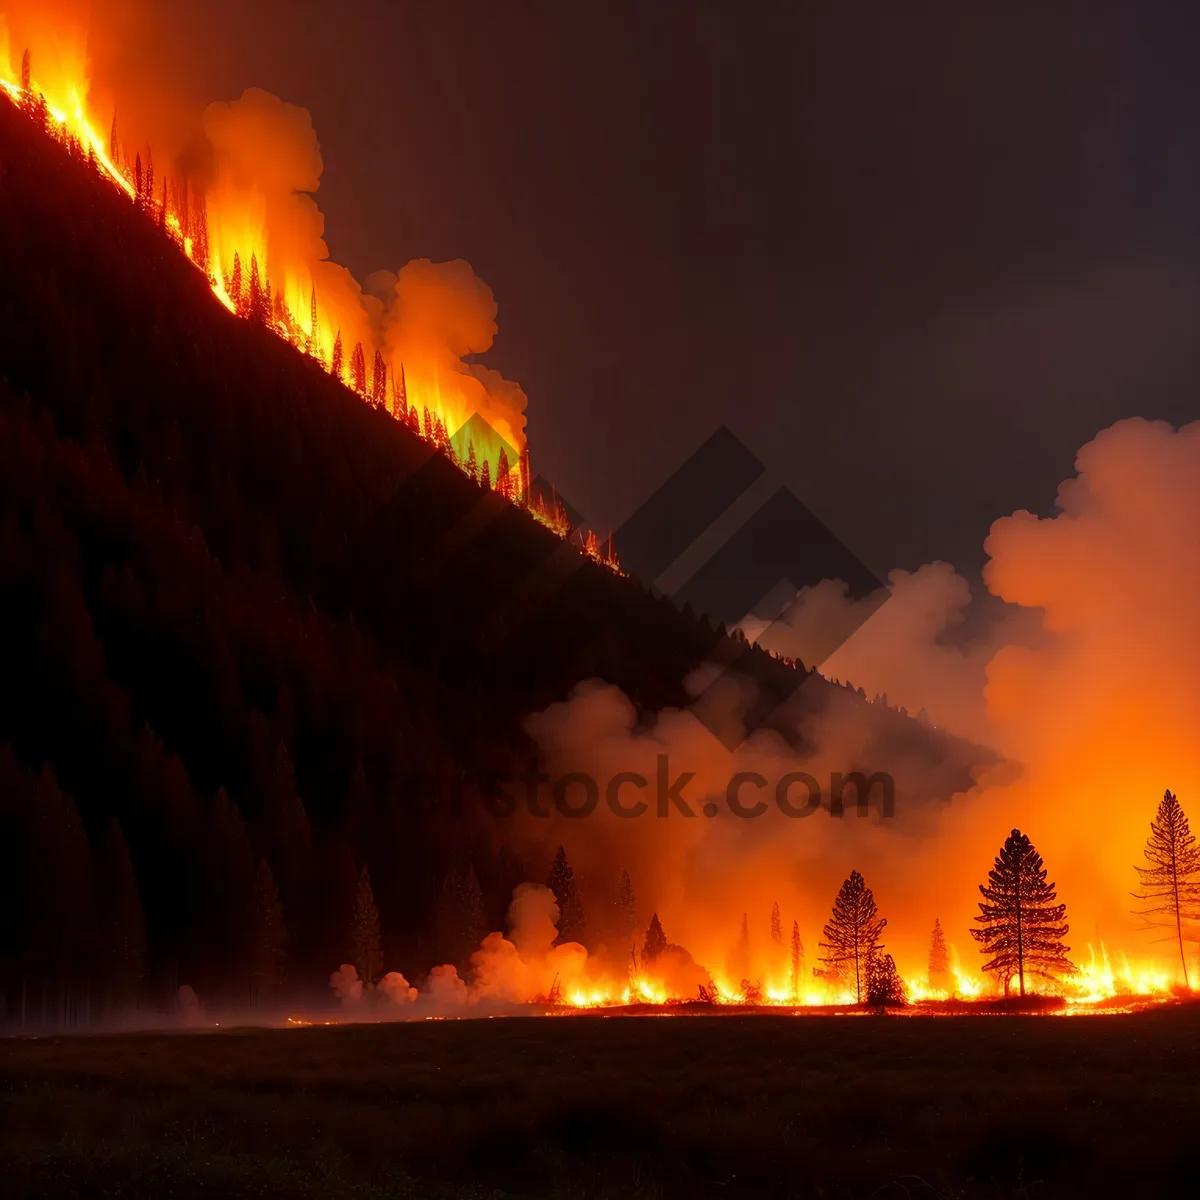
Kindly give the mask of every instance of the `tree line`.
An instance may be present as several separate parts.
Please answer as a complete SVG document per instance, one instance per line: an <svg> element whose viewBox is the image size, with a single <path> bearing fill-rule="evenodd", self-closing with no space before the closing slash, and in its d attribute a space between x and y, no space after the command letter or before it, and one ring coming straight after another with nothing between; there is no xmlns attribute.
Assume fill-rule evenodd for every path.
<svg viewBox="0 0 1200 1200"><path fill-rule="evenodd" d="M982 896L975 926L968 931L985 958L982 970L998 979L1006 996L1014 980L1021 998L1036 979L1053 980L1074 974L1077 969L1069 956L1067 908L1058 898L1042 858L1027 835L1016 828L1008 835L979 891ZM1144 919L1146 928L1165 928L1177 947L1184 987L1190 987L1186 946L1200 920L1200 851L1178 798L1168 789L1157 809L1144 850L1145 864L1135 867L1142 889L1132 895L1148 906L1132 910ZM857 1002L874 1005L903 1004L907 999L904 985L881 939L887 920L879 915L874 895L858 872L854 870L839 891L821 941L823 976L853 991ZM936 918L930 940L927 981L932 989L945 992L953 989L953 978L944 931Z"/></svg>

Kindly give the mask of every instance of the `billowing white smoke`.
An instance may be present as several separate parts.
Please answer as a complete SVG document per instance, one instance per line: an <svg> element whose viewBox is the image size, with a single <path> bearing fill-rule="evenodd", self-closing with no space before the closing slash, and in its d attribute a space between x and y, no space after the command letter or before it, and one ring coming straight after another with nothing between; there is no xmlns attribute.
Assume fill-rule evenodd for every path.
<svg viewBox="0 0 1200 1200"><path fill-rule="evenodd" d="M330 977L330 985L337 999L348 1012L361 1013L368 1011L403 1007L415 1001L418 996L417 989L410 986L404 976L398 972L388 972L375 986L364 985L355 966L343 963Z"/></svg>

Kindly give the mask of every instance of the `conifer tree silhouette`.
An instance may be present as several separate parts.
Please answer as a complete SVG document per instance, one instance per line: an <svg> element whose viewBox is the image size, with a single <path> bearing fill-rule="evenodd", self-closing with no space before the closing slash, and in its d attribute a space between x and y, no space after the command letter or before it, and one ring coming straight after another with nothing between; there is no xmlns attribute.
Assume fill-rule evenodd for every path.
<svg viewBox="0 0 1200 1200"><path fill-rule="evenodd" d="M793 1000L799 1000L800 982L804 952L797 921L794 921L791 936L791 966L790 989Z"/></svg>
<svg viewBox="0 0 1200 1200"><path fill-rule="evenodd" d="M1200 851L1183 809L1175 795L1167 790L1154 818L1144 852L1147 866L1134 868L1138 872L1142 891L1133 894L1135 899L1147 903L1148 907L1136 910L1134 914L1144 918L1147 925L1173 929L1178 946L1185 987L1190 986L1184 944L1184 924L1200 920Z"/></svg>
<svg viewBox="0 0 1200 1200"><path fill-rule="evenodd" d="M887 923L879 914L873 894L858 871L854 870L842 885L834 902L831 918L822 931L823 940L818 944L824 952L822 960L829 975L853 988L857 1002L861 1003L866 996L868 988L868 972L872 956L882 949L878 939Z"/></svg>
<svg viewBox="0 0 1200 1200"><path fill-rule="evenodd" d="M568 862L564 848L561 844L557 850L547 882L554 895L559 908L559 932L555 944L582 941L585 920L574 872Z"/></svg>
<svg viewBox="0 0 1200 1200"><path fill-rule="evenodd" d="M981 953L990 957L983 970L1002 973L1006 994L1013 974L1018 977L1020 996L1026 996L1026 977L1031 974L1047 977L1073 973L1076 969L1066 956L1070 948L1061 941L1068 932L1065 904L1057 903L1054 885L1046 880L1046 867L1027 835L1014 828L1007 839L988 876L988 883L980 886L984 901L979 904L980 914L974 919L983 926L969 932L981 945Z"/></svg>
<svg viewBox="0 0 1200 1200"><path fill-rule="evenodd" d="M372 373L371 400L376 407L380 407L384 404L386 395L386 367L381 352L376 349L374 357Z"/></svg>
<svg viewBox="0 0 1200 1200"><path fill-rule="evenodd" d="M643 944L642 955L642 966L648 966L656 962L666 948L668 943L657 913L653 913Z"/></svg>
<svg viewBox="0 0 1200 1200"><path fill-rule="evenodd" d="M931 990L947 993L953 989L953 977L950 969L949 956L942 928L939 919L935 919L935 923L932 931L928 964L928 984Z"/></svg>

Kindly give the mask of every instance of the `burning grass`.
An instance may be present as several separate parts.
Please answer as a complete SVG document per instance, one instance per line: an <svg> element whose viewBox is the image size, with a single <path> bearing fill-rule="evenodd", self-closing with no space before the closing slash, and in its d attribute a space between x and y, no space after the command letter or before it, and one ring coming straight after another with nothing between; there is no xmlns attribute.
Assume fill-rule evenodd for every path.
<svg viewBox="0 0 1200 1200"><path fill-rule="evenodd" d="M1185 1194L1199 1182L1190 1144L1197 1114L1200 1006L1182 1005L1088 1021L871 1018L820 1021L768 1015L671 1021L623 1019L449 1021L166 1036L9 1040L0 1046L0 1169L8 1194L65 1195L514 1196L642 1197L707 1196L1044 1196Z"/></svg>

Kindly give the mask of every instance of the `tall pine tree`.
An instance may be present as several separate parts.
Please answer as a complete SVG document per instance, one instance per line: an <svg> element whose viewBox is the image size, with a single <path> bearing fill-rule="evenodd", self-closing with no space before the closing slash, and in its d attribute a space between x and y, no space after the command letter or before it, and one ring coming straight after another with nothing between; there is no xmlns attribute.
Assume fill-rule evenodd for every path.
<svg viewBox="0 0 1200 1200"><path fill-rule="evenodd" d="M310 306L310 328L306 344L307 353L315 357L320 357L320 351L317 304L314 284L311 289Z"/></svg>
<svg viewBox="0 0 1200 1200"><path fill-rule="evenodd" d="M879 939L887 923L879 914L873 893L856 869L842 885L835 899L830 922L824 926L822 933L824 940L818 944L824 952L822 959L828 974L854 990L857 1002L861 1003L867 994L869 969L872 957L882 949Z"/></svg>
<svg viewBox="0 0 1200 1200"><path fill-rule="evenodd" d="M246 299L246 316L260 324L266 324L270 313L267 291L259 270L256 254L252 253L249 286Z"/></svg>
<svg viewBox="0 0 1200 1200"><path fill-rule="evenodd" d="M1175 795L1167 790L1158 808L1144 852L1147 866L1137 868L1142 890L1133 896L1149 906L1135 911L1150 926L1165 927L1173 930L1178 946L1185 987L1190 985L1184 943L1184 926L1200 919L1200 851L1185 814Z"/></svg>
<svg viewBox="0 0 1200 1200"><path fill-rule="evenodd" d="M1013 828L980 891L984 898L976 920L983 928L969 930L981 946L981 952L989 958L983 970L1002 973L1006 995L1012 975L1017 975L1021 997L1026 995L1026 975L1052 976L1073 973L1076 969L1066 956L1070 948L1061 941L1068 932L1065 904L1055 903L1056 893L1053 883L1047 883L1044 862L1026 835Z"/></svg>
<svg viewBox="0 0 1200 1200"><path fill-rule="evenodd" d="M775 901L772 908L770 920L770 932L772 941L778 946L782 946L782 921L780 907L777 901Z"/></svg>
<svg viewBox="0 0 1200 1200"><path fill-rule="evenodd" d="M954 982L950 966L948 951L940 921L935 918L935 923L932 931L928 963L928 985L931 990L948 993L952 991Z"/></svg>
<svg viewBox="0 0 1200 1200"><path fill-rule="evenodd" d="M403 363L401 363L398 379L393 372L394 402L397 416L408 419L409 411L405 373Z"/></svg>
<svg viewBox="0 0 1200 1200"><path fill-rule="evenodd" d="M555 945L570 942L582 942L585 920L578 886L573 870L568 862L564 847L559 845L546 883L554 894L559 910L558 934Z"/></svg>
<svg viewBox="0 0 1200 1200"><path fill-rule="evenodd" d="M232 272L227 284L227 291L230 299L239 315L244 313L245 306L243 295L242 268L239 254L235 252L233 261Z"/></svg>
<svg viewBox="0 0 1200 1200"><path fill-rule="evenodd" d="M386 367L381 352L376 349L373 363L371 393L371 401L377 407L382 407L386 397L386 380L387 376Z"/></svg>
<svg viewBox="0 0 1200 1200"><path fill-rule="evenodd" d="M803 965L804 950L798 926L798 922L794 920L791 936L791 948L790 992L793 1000L799 1001L800 989L800 982Z"/></svg>
<svg viewBox="0 0 1200 1200"><path fill-rule="evenodd" d="M641 958L643 967L651 966L656 962L666 948L668 943L657 913L654 913L649 924L643 944Z"/></svg>

